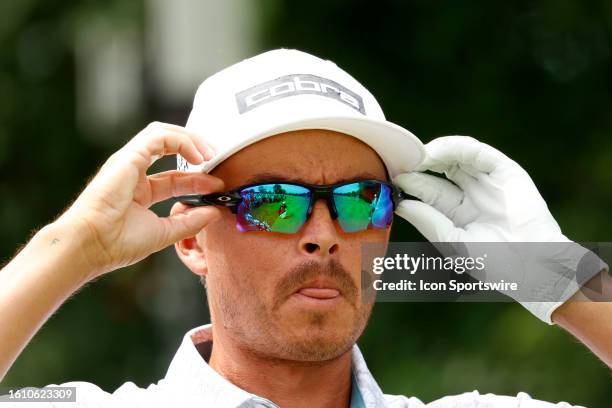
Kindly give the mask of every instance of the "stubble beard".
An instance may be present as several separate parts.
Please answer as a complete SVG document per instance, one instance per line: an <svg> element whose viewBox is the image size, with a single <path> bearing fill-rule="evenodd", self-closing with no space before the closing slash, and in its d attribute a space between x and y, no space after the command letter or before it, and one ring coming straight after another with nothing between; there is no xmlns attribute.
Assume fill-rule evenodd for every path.
<svg viewBox="0 0 612 408"><path fill-rule="evenodd" d="M275 293L274 305L269 305L257 295L251 296L249 304L245 305L244 298L234 300L228 291L222 289L216 301L224 327L238 344L241 349L261 358L276 361L290 361L296 363L317 364L338 358L350 350L365 329L373 308L373 303L362 303L358 290L342 266L333 262L322 269L315 267L308 263L299 265L289 274L289 278L278 284ZM283 327L282 307L288 294L295 286L318 273L336 277L339 282L344 299L351 307L352 322L350 326L343 325L342 330L332 326L329 321L331 312L309 311L305 317L307 329L294 330L294 327ZM240 306L235 302L244 302Z"/></svg>

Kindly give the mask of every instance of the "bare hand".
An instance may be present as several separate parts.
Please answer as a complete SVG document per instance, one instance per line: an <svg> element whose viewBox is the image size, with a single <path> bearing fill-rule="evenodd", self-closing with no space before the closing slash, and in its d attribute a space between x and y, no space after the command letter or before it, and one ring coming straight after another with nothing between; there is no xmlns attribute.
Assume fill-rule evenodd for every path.
<svg viewBox="0 0 612 408"><path fill-rule="evenodd" d="M158 251L182 239L193 236L221 213L216 207L197 207L166 217L159 217L148 208L158 202L183 194L204 194L223 190L223 180L204 173L189 173L173 170L150 175L146 174L147 169L161 156L180 153L191 164L198 164L211 159L214 153L201 137L179 126L154 121L110 157L72 205L57 221L75 227L76 232L83 235L83 249L92 269L92 278L122 267L133 264Z"/></svg>

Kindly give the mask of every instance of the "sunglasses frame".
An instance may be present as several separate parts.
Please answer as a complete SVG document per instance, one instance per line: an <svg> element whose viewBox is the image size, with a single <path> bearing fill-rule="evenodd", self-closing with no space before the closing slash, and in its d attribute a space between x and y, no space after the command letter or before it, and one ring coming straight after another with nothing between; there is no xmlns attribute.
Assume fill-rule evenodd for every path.
<svg viewBox="0 0 612 408"><path fill-rule="evenodd" d="M392 192L393 212L401 200L412 197L391 183L375 179L358 179L354 180L325 185L320 185L281 180L264 181L240 186L227 192L201 195L185 195L174 197L174 199L184 204L192 206L196 206L219 205L230 209L233 214L236 214L239 205L243 199L239 192L245 189L262 185L279 184L284 184L302 187L308 189L311 195L309 206L307 213L307 220L312 212L313 204L319 199L324 199L328 202L328 206L332 219L337 219L338 215L335 203L333 199L333 189L354 183L373 182L382 184L390 187Z"/></svg>

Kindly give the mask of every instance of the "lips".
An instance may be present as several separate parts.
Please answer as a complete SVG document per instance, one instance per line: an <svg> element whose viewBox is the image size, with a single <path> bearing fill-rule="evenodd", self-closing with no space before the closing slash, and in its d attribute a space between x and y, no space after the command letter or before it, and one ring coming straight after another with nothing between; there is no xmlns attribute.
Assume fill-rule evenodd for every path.
<svg viewBox="0 0 612 408"><path fill-rule="evenodd" d="M309 282L301 286L296 292L300 294L311 298L318 299L332 299L339 296L340 292L337 286L333 281L319 279L314 281Z"/></svg>
<svg viewBox="0 0 612 408"><path fill-rule="evenodd" d="M297 293L310 297L318 299L331 299L336 297L339 295L339 291L337 289L329 288L303 288L299 290L298 289Z"/></svg>

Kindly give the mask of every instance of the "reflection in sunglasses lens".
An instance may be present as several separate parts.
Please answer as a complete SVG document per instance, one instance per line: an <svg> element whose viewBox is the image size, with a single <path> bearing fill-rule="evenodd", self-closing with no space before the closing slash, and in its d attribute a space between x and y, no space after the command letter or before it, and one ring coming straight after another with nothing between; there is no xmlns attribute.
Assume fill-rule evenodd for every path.
<svg viewBox="0 0 612 408"><path fill-rule="evenodd" d="M366 230L370 225L375 228L385 228L391 223L393 212L392 192L391 188L381 183L367 181L353 183L338 187L333 192L334 201L338 214L338 221L345 232L354 232Z"/></svg>
<svg viewBox="0 0 612 408"><path fill-rule="evenodd" d="M310 200L310 193L307 188L295 185L275 183L277 184L265 184L246 188L241 191L242 200L237 211L237 226L240 231L267 231L285 233L296 233L305 222Z"/></svg>

